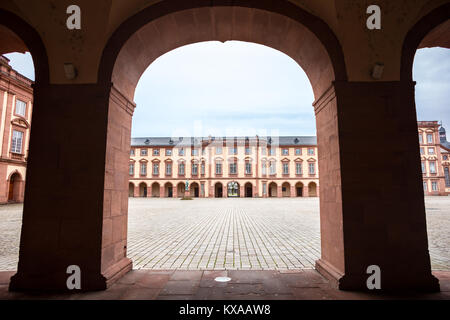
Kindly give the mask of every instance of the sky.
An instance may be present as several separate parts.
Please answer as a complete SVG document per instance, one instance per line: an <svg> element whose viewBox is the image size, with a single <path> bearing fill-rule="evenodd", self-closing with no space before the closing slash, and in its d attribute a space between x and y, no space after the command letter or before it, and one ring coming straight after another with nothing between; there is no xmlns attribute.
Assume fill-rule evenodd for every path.
<svg viewBox="0 0 450 320"><path fill-rule="evenodd" d="M257 44L235 41L222 42L205 42L184 46L165 54L154 61L142 75L135 92L136 109L133 118L132 137L159 136L191 136L282 135L316 135L314 111L312 105L314 98L311 86L305 73L297 63L285 54L271 48ZM450 50L441 48L419 49L415 57L413 76L416 84L416 105L418 120L430 121L435 120L442 121L444 126L450 131ZM8 54L12 67L33 80L34 72L30 54Z"/></svg>

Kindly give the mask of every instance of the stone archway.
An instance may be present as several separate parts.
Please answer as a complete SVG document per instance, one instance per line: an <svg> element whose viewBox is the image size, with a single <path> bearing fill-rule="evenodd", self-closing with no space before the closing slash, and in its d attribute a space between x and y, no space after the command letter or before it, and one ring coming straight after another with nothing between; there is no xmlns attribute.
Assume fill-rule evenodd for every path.
<svg viewBox="0 0 450 320"><path fill-rule="evenodd" d="M284 182L282 185L282 197L290 197L291 195L291 187L289 183L290 182Z"/></svg>
<svg viewBox="0 0 450 320"><path fill-rule="evenodd" d="M362 66L344 55L339 41L327 24L291 1L241 0L223 2L171 0L149 5L121 24L112 35L103 50L97 82L58 85L36 86L36 92L42 94L33 116L34 131L31 140L26 202L18 273L10 284L12 289L44 288L65 290L66 268L76 260L83 271L83 290L102 290L131 269L132 261L126 257L127 189L129 176L126 164L128 160L134 89L143 71L159 56L181 45L208 40L239 40L259 43L282 51L298 62L308 75L314 91L320 174L321 258L316 265L317 270L334 281L342 289L366 289L366 266L377 263L383 271L383 285L385 289L399 288L437 290L438 284L431 274L426 234L424 202L409 200L423 194L420 178L420 165L417 147L417 126L415 122L413 86L410 81L398 81L396 77L378 81L348 80L345 60L355 68ZM41 188L41 181L57 179L63 171L72 179L74 193L65 192L65 181L57 182L56 195L62 200L55 204L53 200L55 195ZM38 225L54 238L51 242L36 238L33 226ZM90 153L88 157L63 143L72 139ZM86 115L90 116L86 133L78 131L85 124ZM385 62L397 64L396 56L392 54ZM380 123L389 135L379 135ZM62 156L66 159L63 166L56 160ZM401 237L385 237L384 234L401 234ZM362 144L359 132L367 133ZM356 157L364 158L365 162L354 162ZM56 59L52 68L61 69ZM362 210L368 219L360 219ZM68 125L60 119L71 119ZM352 32L343 26L344 33ZM368 63L363 69L371 70ZM91 139L93 132L98 139Z"/></svg>
<svg viewBox="0 0 450 320"><path fill-rule="evenodd" d="M217 182L214 187L214 194L215 198L222 198L223 196L223 184L219 182Z"/></svg>
<svg viewBox="0 0 450 320"><path fill-rule="evenodd" d="M167 198L173 198L174 196L173 190L173 186L172 183L168 182L167 182L164 187L165 192L164 196Z"/></svg>
<svg viewBox="0 0 450 320"><path fill-rule="evenodd" d="M135 187L133 183L131 181L129 184L129 191L128 196L130 197L134 197L134 191Z"/></svg>
<svg viewBox="0 0 450 320"><path fill-rule="evenodd" d="M143 182L139 184L139 197L142 197L146 198L147 196L147 184L144 182Z"/></svg>
<svg viewBox="0 0 450 320"><path fill-rule="evenodd" d="M318 196L317 191L317 184L314 182L310 182L308 185L308 196L311 197L316 197Z"/></svg>
<svg viewBox="0 0 450 320"><path fill-rule="evenodd" d="M7 200L10 202L19 202L23 201L22 188L23 184L23 180L19 172L15 171L10 176L8 180L8 191Z"/></svg>
<svg viewBox="0 0 450 320"><path fill-rule="evenodd" d="M190 196L196 198L198 198L200 195L200 188L198 183L196 182L194 182L190 184Z"/></svg>
<svg viewBox="0 0 450 320"><path fill-rule="evenodd" d="M151 186L151 196L154 197L161 197L161 195L160 184L158 182L154 182Z"/></svg>
<svg viewBox="0 0 450 320"><path fill-rule="evenodd" d="M232 181L227 184L227 197L230 198L235 198L240 197L240 185L239 183L235 181Z"/></svg>
<svg viewBox="0 0 450 320"><path fill-rule="evenodd" d="M268 189L268 193L269 197L278 197L278 187L276 183L275 182L271 182L270 184L269 182Z"/></svg>
<svg viewBox="0 0 450 320"><path fill-rule="evenodd" d="M303 192L304 186L302 182L297 182L295 186L295 196L298 197L302 197L304 196Z"/></svg>
<svg viewBox="0 0 450 320"><path fill-rule="evenodd" d="M253 187L252 183L249 182L244 185L244 187L245 197L249 198L253 197Z"/></svg>

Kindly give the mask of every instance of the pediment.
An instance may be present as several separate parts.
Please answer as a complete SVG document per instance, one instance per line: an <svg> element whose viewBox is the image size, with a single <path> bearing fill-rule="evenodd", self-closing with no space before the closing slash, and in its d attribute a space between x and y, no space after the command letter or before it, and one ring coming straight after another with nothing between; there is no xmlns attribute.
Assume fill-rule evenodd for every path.
<svg viewBox="0 0 450 320"><path fill-rule="evenodd" d="M28 129L30 126L28 122L24 119L20 118L16 118L11 121L11 122L14 126L15 125Z"/></svg>
<svg viewBox="0 0 450 320"><path fill-rule="evenodd" d="M317 160L313 158L310 158L306 161L311 162L316 162Z"/></svg>

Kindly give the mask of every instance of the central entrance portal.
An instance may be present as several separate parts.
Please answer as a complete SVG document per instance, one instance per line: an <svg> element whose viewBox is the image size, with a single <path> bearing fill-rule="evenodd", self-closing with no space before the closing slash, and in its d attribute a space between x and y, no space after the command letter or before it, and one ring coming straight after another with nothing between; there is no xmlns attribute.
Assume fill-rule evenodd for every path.
<svg viewBox="0 0 450 320"><path fill-rule="evenodd" d="M240 189L239 183L238 183L234 181L229 183L228 184L228 197L239 197L240 195L239 189Z"/></svg>

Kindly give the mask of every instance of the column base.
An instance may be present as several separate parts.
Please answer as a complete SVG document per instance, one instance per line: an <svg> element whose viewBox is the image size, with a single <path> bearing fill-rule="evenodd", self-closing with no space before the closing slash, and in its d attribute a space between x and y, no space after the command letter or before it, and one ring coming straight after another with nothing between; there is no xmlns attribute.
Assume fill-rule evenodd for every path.
<svg viewBox="0 0 450 320"><path fill-rule="evenodd" d="M18 272L11 278L9 286L9 291L26 292L31 292L35 291L42 292L81 292L107 290L110 286L128 272L132 270L132 262L129 258L124 258L109 269L103 274L96 272L83 271L81 267L81 290L68 290L66 284L67 278L71 275L64 273L33 273L33 274Z"/></svg>
<svg viewBox="0 0 450 320"><path fill-rule="evenodd" d="M367 280L370 275L368 274L343 274L329 263L322 259L316 260L316 270L323 276L329 280L332 285L340 290L349 291L357 291L380 292L395 291L432 292L439 292L440 290L439 280L430 273L425 273L416 275L408 274L405 270L405 273L401 275L390 275L382 272L381 277L381 290L369 290L367 287Z"/></svg>

